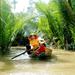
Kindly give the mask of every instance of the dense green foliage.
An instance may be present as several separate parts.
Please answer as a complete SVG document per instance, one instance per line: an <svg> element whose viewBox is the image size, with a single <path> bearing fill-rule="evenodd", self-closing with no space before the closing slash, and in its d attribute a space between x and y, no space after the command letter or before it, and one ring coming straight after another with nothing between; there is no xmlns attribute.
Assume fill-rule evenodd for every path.
<svg viewBox="0 0 75 75"><path fill-rule="evenodd" d="M0 16L0 53L4 54L5 53L9 51L9 47L10 47L13 40L17 34L23 27L24 26L26 21L27 21L28 17L27 19L25 15L21 13L22 14L13 14L10 9L10 7L7 0L7 3L6 0L1 0L0 11L1 9L0 13L1 11Z"/></svg>
<svg viewBox="0 0 75 75"><path fill-rule="evenodd" d="M32 15L32 12L31 15L27 15L29 14L23 12L19 13L12 13L11 8L8 2L8 0L0 0L0 53L4 54L5 53L9 51L8 49L9 49L13 41L18 33L21 32L23 35L24 36L32 34L33 33L42 35L41 34L45 35L44 36L44 38L49 39L49 41L51 41L54 39L52 38L57 38L59 42L60 47L66 48L67 49L71 49L75 47L75 25L74 27L75 23L75 0L50 0L48 4L41 1L40 1L36 3L35 2L36 7L36 11L37 9L38 11L39 16L37 18L37 15ZM50 43L52 42L48 42Z"/></svg>
<svg viewBox="0 0 75 75"><path fill-rule="evenodd" d="M49 32L48 34L48 32L45 34L50 35L50 39L51 37L55 37L59 39L60 43L60 45L66 48L66 49L70 49L70 47L68 47L69 45L74 44L75 39L74 36L75 35L74 32L75 32L74 29L75 26L74 25L75 23L74 14L70 4L67 0L49 0L51 1L47 4L46 4L42 2L40 2L36 3L36 5L37 9L42 13L40 14L44 14L39 16L43 16L43 19L45 19L43 22L43 20L40 19L41 24L39 25L43 28L42 29L46 30L46 28L47 24L49 27L49 29L47 29ZM47 19L47 22L44 22L46 21ZM46 24L46 27L45 25L43 24ZM40 30L40 27L39 28Z"/></svg>

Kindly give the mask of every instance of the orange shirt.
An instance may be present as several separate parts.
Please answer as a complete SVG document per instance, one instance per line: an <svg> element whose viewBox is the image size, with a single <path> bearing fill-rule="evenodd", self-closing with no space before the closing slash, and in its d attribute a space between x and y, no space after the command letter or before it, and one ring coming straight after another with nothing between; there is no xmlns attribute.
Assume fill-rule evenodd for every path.
<svg viewBox="0 0 75 75"><path fill-rule="evenodd" d="M39 42L38 39L34 39L30 40L30 44L34 47L32 48L37 47L39 46Z"/></svg>

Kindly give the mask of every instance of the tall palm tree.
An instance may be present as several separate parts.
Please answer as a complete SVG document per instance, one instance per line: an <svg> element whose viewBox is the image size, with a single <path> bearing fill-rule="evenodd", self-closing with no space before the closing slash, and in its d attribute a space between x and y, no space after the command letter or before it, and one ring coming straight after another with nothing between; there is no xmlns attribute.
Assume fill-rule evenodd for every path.
<svg viewBox="0 0 75 75"><path fill-rule="evenodd" d="M71 5L68 3L72 3L68 0L68 2L65 0L59 0L60 5L60 9L62 16L63 14L64 22L65 22L63 30L64 38L64 44L65 48L68 48L69 49L67 45L69 45L73 43L74 43L74 41L72 33L70 28L73 27L74 27L75 24L74 13L73 13Z"/></svg>
<svg viewBox="0 0 75 75"><path fill-rule="evenodd" d="M51 0L50 3L46 4L41 2L40 4L40 1L37 5L36 3L37 8L42 14L46 16L46 20L47 19L49 24L49 28L52 32L53 36L58 37L56 38L60 39L61 44L64 45L65 48L67 49L68 46L66 45L69 45L75 42L74 41L73 35L74 33L72 32L75 32L70 29L74 28L75 22L74 11L73 13L72 8L69 1L67 0Z"/></svg>

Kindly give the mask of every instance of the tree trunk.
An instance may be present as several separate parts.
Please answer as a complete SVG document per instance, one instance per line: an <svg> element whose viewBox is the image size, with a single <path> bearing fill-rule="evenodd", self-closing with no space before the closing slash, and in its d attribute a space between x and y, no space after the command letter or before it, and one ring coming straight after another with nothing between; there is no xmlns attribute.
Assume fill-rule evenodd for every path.
<svg viewBox="0 0 75 75"><path fill-rule="evenodd" d="M69 50L71 45L74 41L73 37L72 39L72 34L68 26L65 26L64 29L64 33L63 31L64 37L64 45L65 49L68 49Z"/></svg>
<svg viewBox="0 0 75 75"><path fill-rule="evenodd" d="M71 0L68 0L68 2L71 8L74 9L72 8L72 4Z"/></svg>

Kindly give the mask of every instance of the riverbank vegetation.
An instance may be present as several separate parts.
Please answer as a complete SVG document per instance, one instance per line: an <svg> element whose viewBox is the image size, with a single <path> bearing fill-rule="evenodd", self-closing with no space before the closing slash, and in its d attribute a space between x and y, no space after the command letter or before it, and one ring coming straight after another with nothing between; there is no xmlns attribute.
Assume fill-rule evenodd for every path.
<svg viewBox="0 0 75 75"><path fill-rule="evenodd" d="M0 6L0 53L4 55L5 54L9 52L13 41L14 41L17 36L17 34L21 33L23 37L24 36L29 35L32 33L39 35L39 36L43 34L43 38L48 39L49 43L47 44L50 44L55 41L57 45L58 42L59 48L61 48L70 50L74 50L75 48L75 1L73 0L50 0L47 4L41 1L36 2L35 5L35 10L36 8L37 12L39 15L35 14L37 15L31 13L30 15L27 13L22 12L20 13L14 13L11 11L10 2L9 4L7 0L1 0L0 3L1 3ZM55 37L56 39L54 39ZM55 40L57 39L57 41Z"/></svg>

